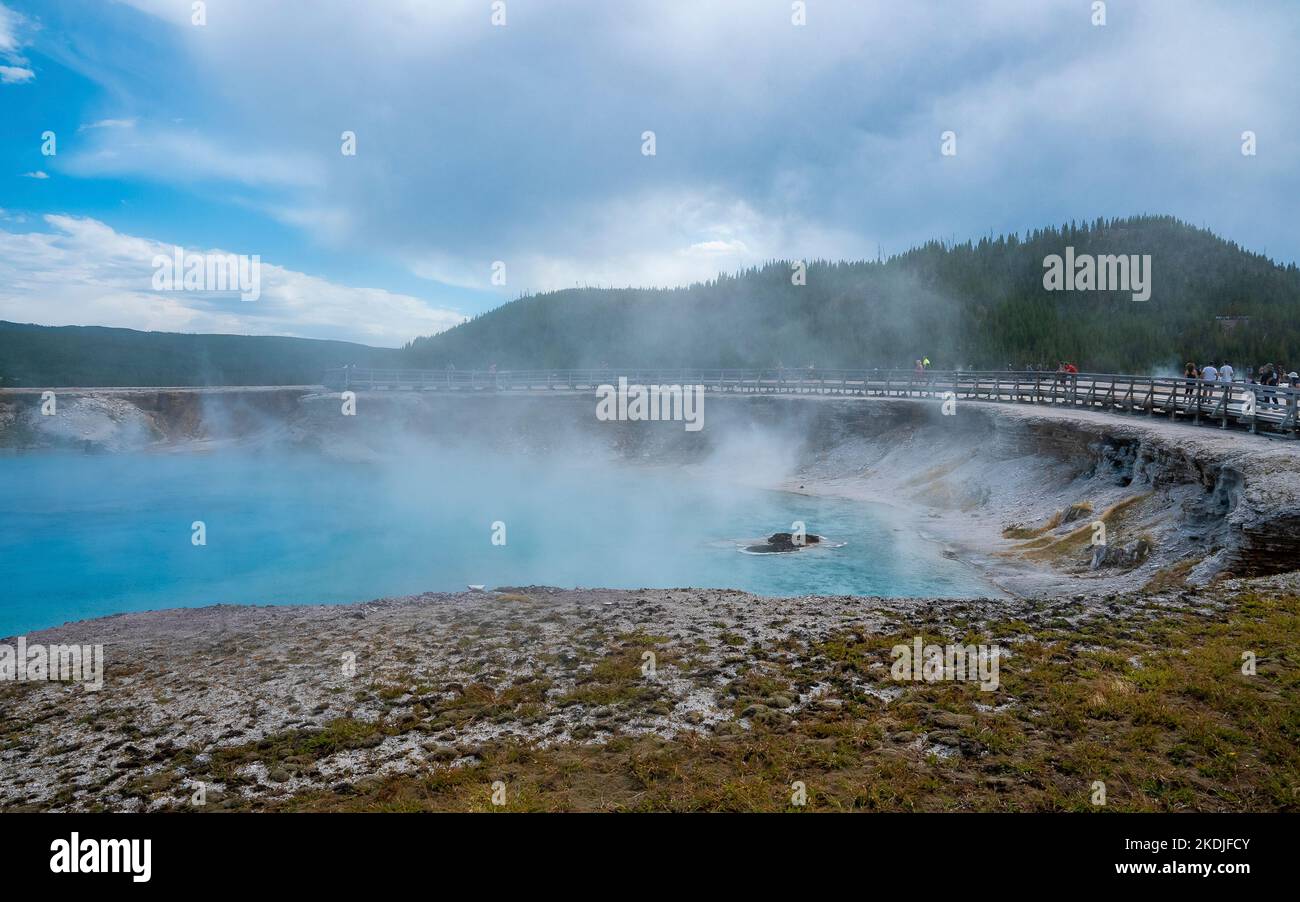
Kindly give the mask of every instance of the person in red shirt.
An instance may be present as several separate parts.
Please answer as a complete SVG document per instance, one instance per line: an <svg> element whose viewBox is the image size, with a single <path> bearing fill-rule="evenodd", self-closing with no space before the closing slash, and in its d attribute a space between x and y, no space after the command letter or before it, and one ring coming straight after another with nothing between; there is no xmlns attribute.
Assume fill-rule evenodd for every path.
<svg viewBox="0 0 1300 902"><path fill-rule="evenodd" d="M1064 371L1068 374L1078 374L1079 370L1074 364L1066 362L1065 367Z"/></svg>

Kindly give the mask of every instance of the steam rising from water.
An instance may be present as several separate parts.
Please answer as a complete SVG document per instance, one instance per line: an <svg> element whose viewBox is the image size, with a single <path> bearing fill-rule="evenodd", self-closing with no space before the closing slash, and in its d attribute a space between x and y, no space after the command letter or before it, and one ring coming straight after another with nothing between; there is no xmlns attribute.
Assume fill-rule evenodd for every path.
<svg viewBox="0 0 1300 902"><path fill-rule="evenodd" d="M361 464L275 444L263 450L227 448L216 453L22 454L0 461L0 570L6 590L0 609L0 635L121 611L226 603L284 604L358 601L387 595L462 590L467 584L635 587L732 587L773 595L808 594L963 595L987 593L988 586L893 521L887 510L744 487L720 476L743 474L766 485L787 472L794 446L756 429L735 433L687 471L676 461L637 466L617 464L586 439L555 443L550 455L492 452L476 444L448 446L411 433L370 444L387 448ZM847 545L806 555L744 556L734 550L798 520ZM204 521L208 544L191 545L191 522ZM506 545L492 545L492 523L504 522Z"/></svg>

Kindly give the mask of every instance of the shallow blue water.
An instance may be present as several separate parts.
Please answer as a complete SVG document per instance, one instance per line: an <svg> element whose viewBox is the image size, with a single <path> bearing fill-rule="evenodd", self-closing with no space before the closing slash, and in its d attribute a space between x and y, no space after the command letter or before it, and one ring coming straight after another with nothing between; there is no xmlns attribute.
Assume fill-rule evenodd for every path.
<svg viewBox="0 0 1300 902"><path fill-rule="evenodd" d="M346 464L306 453L211 453L0 456L0 636L118 612L219 603L271 604L345 602L426 591L463 590L467 584L638 587L732 587L765 595L848 594L951 596L990 593L978 576L894 522L887 508L766 491L726 488L666 471L584 467L580 460L562 467L514 458L432 456L392 465ZM795 520L845 546L759 556L738 553L737 546L789 527ZM192 545L192 522L206 523L207 545ZM505 546L491 544L493 521L505 522Z"/></svg>

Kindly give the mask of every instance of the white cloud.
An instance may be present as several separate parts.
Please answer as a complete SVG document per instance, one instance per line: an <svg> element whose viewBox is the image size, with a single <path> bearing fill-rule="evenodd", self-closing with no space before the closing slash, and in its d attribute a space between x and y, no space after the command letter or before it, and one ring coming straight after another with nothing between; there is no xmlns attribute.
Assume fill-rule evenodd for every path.
<svg viewBox="0 0 1300 902"><path fill-rule="evenodd" d="M109 118L90 123L82 124L77 131L84 131L103 128L133 128L136 124L137 120L133 118L125 119L117 119Z"/></svg>
<svg viewBox="0 0 1300 902"><path fill-rule="evenodd" d="M23 174L23 177L41 180L48 179L49 177L48 173L39 170L28 172Z"/></svg>
<svg viewBox="0 0 1300 902"><path fill-rule="evenodd" d="M289 182L280 219L350 253L397 251L417 272L460 285L485 286L494 258L510 265L510 288L599 274L620 285L745 264L784 250L797 235L822 233L875 256L877 234L889 235L891 251L920 240L1039 226L1062 217L1161 211L1226 228L1252 220L1261 233L1289 227L1287 154L1262 155L1249 164L1283 181L1216 191L1205 170L1225 167L1243 128L1278 136L1294 134L1295 34L1285 4L1262 5L1248 17L1227 2L1157 0L1113 10L1106 28L1092 27L1088 6L1072 0L983 0L979 3L810 3L807 27L791 27L788 8L745 1L510 4L510 27L493 29L479 0L392 0L390 15L378 16L364 4L278 4L228 0L205 29L188 26L188 6L168 0L128 0L179 46L220 109L213 123L254 136L247 146L276 149L278 158L315 161L319 176L296 197ZM658 231L599 215L598 207L655 190L678 196L705 187L745 202L766 237L701 235L657 215ZM360 154L340 169L336 135L344 128L358 131ZM259 173L256 159L223 168L200 155L198 169L238 181L240 169ZM646 127L657 131L659 154L652 162L639 156L639 136ZM951 127L959 134L959 157L939 158L939 133ZM141 172L166 169L162 160L132 164ZM830 246L806 253L833 257Z"/></svg>
<svg viewBox="0 0 1300 902"><path fill-rule="evenodd" d="M193 292L158 292L151 289L154 255L172 255L172 246L158 241L122 234L98 220L50 214L43 218L51 232L13 232L0 229L0 319L58 325L105 325L147 330L281 335L352 340L394 348L418 335L435 334L465 319L455 311L434 308L417 298L380 289L350 287L262 261L261 268L261 298L249 303L234 297Z"/></svg>
<svg viewBox="0 0 1300 902"><path fill-rule="evenodd" d="M17 14L2 3L0 3L0 54L10 55L16 54L19 48L19 42L16 33L20 18Z"/></svg>
<svg viewBox="0 0 1300 902"><path fill-rule="evenodd" d="M0 58L13 65L0 65L0 84L20 84L32 81L35 77L35 72L27 66L27 61L20 51L25 42L19 36L20 27L25 28L30 24L26 19L0 2Z"/></svg>
<svg viewBox="0 0 1300 902"><path fill-rule="evenodd" d="M32 80L36 77L34 71L25 67L5 66L0 64L0 83L9 84L18 84L27 82Z"/></svg>
<svg viewBox="0 0 1300 902"><path fill-rule="evenodd" d="M1246 17L1231 2L1156 0L1113 8L1106 28L1092 27L1087 4L1072 0L983 0L979 3L813 3L806 28L791 27L788 7L744 0L510 3L510 27L492 28L482 0L390 0L381 16L366 4L224 0L203 29L190 26L188 2L127 0L143 29L175 53L161 70L121 65L112 52L72 58L119 103L108 114L153 109L185 114L170 121L103 119L59 157L59 173L136 178L194 187L258 210L352 257L397 258L422 277L489 290L492 261L506 261L509 279L498 295L582 284L674 285L779 257L874 257L935 237L962 238L1099 215L1169 211L1248 243L1295 254L1293 215L1285 200L1297 185L1289 135L1295 135L1296 30L1286 2L1259 5ZM1234 137L1247 128L1261 134L1261 156L1243 159ZM959 136L959 156L941 158L938 134L952 127ZM359 134L358 156L341 158L338 137L345 128ZM656 129L659 153L652 161L639 155L639 135ZM166 105L157 101L174 75L186 92Z"/></svg>
<svg viewBox="0 0 1300 902"><path fill-rule="evenodd" d="M507 264L507 285L499 289L503 297L579 286L630 287L668 287L711 279L721 272L733 271L779 259L858 258L869 256L875 247L853 232L823 227L790 213L766 213L737 198L712 189L653 191L578 207L553 223L547 234L498 257ZM447 253L412 257L409 268L418 276L464 287L490 289L491 258L471 262Z"/></svg>
<svg viewBox="0 0 1300 902"><path fill-rule="evenodd" d="M272 205L262 208L278 221L311 232L328 243L342 246L352 237L351 218L347 209L340 207L327 207L311 206L297 207Z"/></svg>
<svg viewBox="0 0 1300 902"><path fill-rule="evenodd" d="M183 183L208 180L221 180L253 187L317 188L324 180L324 171L318 160L293 152L251 151L239 149L231 143L209 138L195 131L183 131L166 128L101 127L92 130L96 138L89 148L68 153L64 167L68 173L80 176L140 176L164 182ZM112 120L120 123L132 120Z"/></svg>
<svg viewBox="0 0 1300 902"><path fill-rule="evenodd" d="M748 254L748 248L743 241L735 240L710 240L695 243L688 248L686 252L709 256L724 255L744 256Z"/></svg>

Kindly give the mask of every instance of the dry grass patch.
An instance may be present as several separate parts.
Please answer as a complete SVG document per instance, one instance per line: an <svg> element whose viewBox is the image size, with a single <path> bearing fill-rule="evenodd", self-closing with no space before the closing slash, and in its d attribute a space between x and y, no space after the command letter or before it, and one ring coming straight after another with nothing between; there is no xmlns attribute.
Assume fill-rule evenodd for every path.
<svg viewBox="0 0 1300 902"><path fill-rule="evenodd" d="M1101 612L1051 626L1006 619L972 627L919 616L883 636L859 627L795 646L795 660L773 661L758 653L719 689L735 708L792 701L785 718L747 717L747 730L679 731L674 738L621 732L603 743L548 746L511 739L486 743L466 764L429 763L409 772L247 803L275 810L430 811L789 811L794 781L805 784L808 811L1090 811L1093 781L1104 781L1110 811L1300 811L1300 597L1246 591L1222 609L1177 611L1143 608L1141 598L1127 600L1124 618ZM999 689L986 693L970 682L897 683L888 675L889 649L919 634L935 643L998 644L1012 652L1001 664ZM336 721L324 732L289 734L214 755L213 778L255 760L271 766L306 768L323 757L401 730L424 730L420 723L389 725ZM641 653L662 638L636 634L599 659L567 697L580 703L625 704L647 687L640 674ZM479 708L522 701L492 689L465 690ZM507 805L492 805L492 785L505 783ZM823 689L826 701L797 702L815 684ZM1242 652L1255 654L1256 674L1242 673ZM876 693L887 686L902 691L887 702Z"/></svg>

